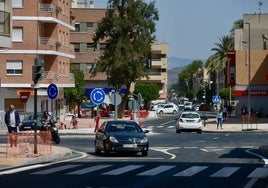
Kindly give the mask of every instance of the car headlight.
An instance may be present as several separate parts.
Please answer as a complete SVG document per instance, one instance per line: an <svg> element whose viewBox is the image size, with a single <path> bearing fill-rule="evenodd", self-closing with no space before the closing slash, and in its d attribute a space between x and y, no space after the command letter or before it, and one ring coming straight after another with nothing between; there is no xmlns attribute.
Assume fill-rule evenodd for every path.
<svg viewBox="0 0 268 188"><path fill-rule="evenodd" d="M111 136L110 138L109 136L109 140L112 142L117 143L119 142L115 137Z"/></svg>
<svg viewBox="0 0 268 188"><path fill-rule="evenodd" d="M143 140L142 138L140 142L143 143L147 143L148 142L148 138L146 137L143 138Z"/></svg>

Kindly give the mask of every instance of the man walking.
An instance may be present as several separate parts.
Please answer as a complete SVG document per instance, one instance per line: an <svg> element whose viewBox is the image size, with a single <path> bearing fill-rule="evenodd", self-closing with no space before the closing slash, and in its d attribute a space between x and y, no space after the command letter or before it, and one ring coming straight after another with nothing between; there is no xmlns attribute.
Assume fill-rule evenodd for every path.
<svg viewBox="0 0 268 188"><path fill-rule="evenodd" d="M16 111L14 105L10 105L9 108L9 109L5 114L5 123L7 126L9 134L10 146L13 147L13 144L16 148L17 144L17 131L18 127L20 124L20 119L18 111Z"/></svg>
<svg viewBox="0 0 268 188"><path fill-rule="evenodd" d="M221 109L220 109L217 115L217 130L219 127L219 125L222 130L222 124L223 114Z"/></svg>

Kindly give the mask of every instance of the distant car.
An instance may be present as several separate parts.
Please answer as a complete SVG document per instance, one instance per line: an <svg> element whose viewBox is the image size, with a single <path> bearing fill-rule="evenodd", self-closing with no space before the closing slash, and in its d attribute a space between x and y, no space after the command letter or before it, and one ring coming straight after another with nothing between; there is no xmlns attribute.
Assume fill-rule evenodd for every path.
<svg viewBox="0 0 268 188"><path fill-rule="evenodd" d="M200 134L202 133L202 124L203 126L202 120L200 116L197 112L196 112L185 111L181 113L177 121L176 126L176 133L181 133L181 131L195 131Z"/></svg>
<svg viewBox="0 0 268 188"><path fill-rule="evenodd" d="M210 111L210 106L204 103L202 104L200 104L199 109L199 111Z"/></svg>
<svg viewBox="0 0 268 188"><path fill-rule="evenodd" d="M193 110L193 103L191 102L185 102L184 104L185 110L191 110L189 111Z"/></svg>
<svg viewBox="0 0 268 188"><path fill-rule="evenodd" d="M180 111L184 111L185 110L185 106L183 105L178 105L179 112Z"/></svg>
<svg viewBox="0 0 268 188"><path fill-rule="evenodd" d="M156 112L158 114L174 114L178 113L179 109L177 105L172 103L167 103L169 104L164 104L158 105L158 109L157 107Z"/></svg>
<svg viewBox="0 0 268 188"><path fill-rule="evenodd" d="M143 131L140 127L137 122L128 120L110 120L104 122L97 131L95 137L94 146L95 144L95 153L98 154L103 150L105 154L109 154L111 152L119 152L136 153L141 152L141 156L147 156L149 148L149 141L146 135L147 131Z"/></svg>
<svg viewBox="0 0 268 188"><path fill-rule="evenodd" d="M19 127L19 131L25 131L32 130L36 129L33 127L35 126L34 123L34 114L30 114L26 115L24 119L22 121L20 126ZM37 114L37 130L40 130L41 126L41 122L42 114Z"/></svg>

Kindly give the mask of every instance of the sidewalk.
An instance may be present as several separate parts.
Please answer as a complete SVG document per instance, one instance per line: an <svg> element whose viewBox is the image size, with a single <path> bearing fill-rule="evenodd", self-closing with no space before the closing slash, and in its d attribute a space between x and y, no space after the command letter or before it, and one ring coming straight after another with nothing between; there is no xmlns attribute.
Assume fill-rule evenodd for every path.
<svg viewBox="0 0 268 188"><path fill-rule="evenodd" d="M72 151L68 148L60 147L60 143L59 145L52 144L52 155L30 158L6 158L5 154L6 150L6 144L0 144L0 174L1 176L1 171L12 168L20 166L29 165L38 163L47 162L54 160L59 160L71 155ZM203 128L203 132L226 132L230 133L245 132L257 132L255 133L268 132L268 118L260 118L257 124L244 124L242 127L241 119L232 117L223 122L223 129L217 130L216 119L211 119L207 120ZM69 134L75 135L79 134L90 135L94 135L95 123L93 118L78 118L78 129L60 129L59 132L60 135ZM1 128L0 134L7 134L7 130ZM111 118L101 118L99 124L100 126L103 121L105 121ZM141 118L141 123L149 119L146 119ZM265 147L267 151L268 151L268 147ZM157 118L156 116L151 118ZM146 129L146 127L143 128Z"/></svg>

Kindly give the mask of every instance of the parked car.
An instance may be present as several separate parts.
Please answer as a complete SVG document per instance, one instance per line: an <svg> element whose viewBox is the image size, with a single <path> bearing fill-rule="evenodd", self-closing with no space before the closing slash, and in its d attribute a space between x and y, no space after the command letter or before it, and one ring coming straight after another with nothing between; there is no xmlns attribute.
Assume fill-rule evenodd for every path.
<svg viewBox="0 0 268 188"><path fill-rule="evenodd" d="M199 110L200 111L210 111L210 106L204 103L202 103L201 105L200 103Z"/></svg>
<svg viewBox="0 0 268 188"><path fill-rule="evenodd" d="M202 120L200 116L197 112L195 112L185 111L181 113L177 121L176 126L176 133L181 133L181 131L195 131L200 134L201 132L202 134L202 124L203 126Z"/></svg>
<svg viewBox="0 0 268 188"><path fill-rule="evenodd" d="M172 103L166 103L168 104L163 104L159 105L157 109L156 108L156 113L159 114L174 114L178 113L179 109L177 105Z"/></svg>
<svg viewBox="0 0 268 188"><path fill-rule="evenodd" d="M95 144L95 153L98 154L103 150L105 154L109 154L111 152L127 152L136 153L141 152L141 156L147 156L149 147L149 141L146 135L149 131L143 131L137 122L128 120L110 120L104 122L97 131L95 137L94 146Z"/></svg>
<svg viewBox="0 0 268 188"><path fill-rule="evenodd" d="M20 126L19 127L19 131L35 130L34 129L34 114L29 114L27 115L26 115L22 121ZM37 114L37 130L40 130L41 126L41 124L42 114Z"/></svg>

